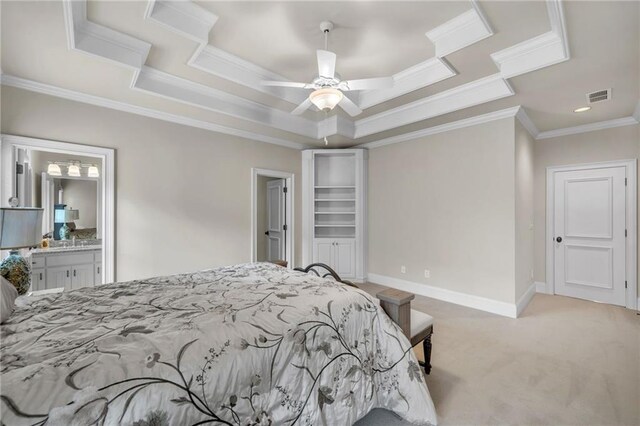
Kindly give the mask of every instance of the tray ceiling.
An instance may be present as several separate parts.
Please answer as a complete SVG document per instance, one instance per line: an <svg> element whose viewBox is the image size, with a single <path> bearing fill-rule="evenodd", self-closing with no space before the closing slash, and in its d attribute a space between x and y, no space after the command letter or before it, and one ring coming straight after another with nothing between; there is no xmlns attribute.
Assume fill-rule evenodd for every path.
<svg viewBox="0 0 640 426"><path fill-rule="evenodd" d="M632 116L640 95L640 2L475 2L171 2L63 1L43 2L2 2L2 83L161 118L292 147L323 146L322 136L327 136L332 147L360 145L520 105L539 132ZM352 118L337 108L326 117L321 111L307 111L302 117L288 114L309 92L267 88L258 83L267 78L309 82L315 74L315 50L324 46L318 22L329 19L336 25L329 37L329 49L338 54L337 71L345 79L394 75L394 89L347 94L365 111ZM612 87L613 99L596 106L586 114L574 114L573 109L586 103L585 93Z"/></svg>

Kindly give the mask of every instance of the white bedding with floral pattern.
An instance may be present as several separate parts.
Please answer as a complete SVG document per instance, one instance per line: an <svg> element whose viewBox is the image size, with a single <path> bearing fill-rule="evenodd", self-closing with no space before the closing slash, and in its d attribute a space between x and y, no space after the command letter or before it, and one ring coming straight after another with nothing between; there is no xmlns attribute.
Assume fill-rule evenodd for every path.
<svg viewBox="0 0 640 426"><path fill-rule="evenodd" d="M435 410L421 372L409 343L398 327L384 314L375 298L353 287L260 262L185 274L106 285L34 298L1 326L1 369L0 384L2 424L12 425L31 424L63 425L84 424L172 425L205 424L247 425L260 424L287 425L350 425L376 407L387 408L414 424L436 424Z"/></svg>

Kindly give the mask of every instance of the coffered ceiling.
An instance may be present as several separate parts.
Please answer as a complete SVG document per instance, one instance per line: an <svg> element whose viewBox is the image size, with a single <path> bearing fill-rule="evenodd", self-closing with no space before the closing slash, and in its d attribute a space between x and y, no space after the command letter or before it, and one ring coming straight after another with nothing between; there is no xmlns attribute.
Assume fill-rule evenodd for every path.
<svg viewBox="0 0 640 426"><path fill-rule="evenodd" d="M2 83L212 130L293 147L324 146L323 136L327 136L330 147L353 146L402 139L405 135L517 106L533 135L551 134L558 129L623 119L629 125L640 97L640 2L481 1L425 2L254 2L133 1L2 1ZM316 75L315 49L324 48L324 38L318 26L321 20L331 20L336 26L329 36L329 49L337 54L337 71L343 79L394 76L394 88L346 94L364 110L354 118L337 108L328 115L312 109L298 117L289 113L308 96L309 90L273 88L259 84L263 80L311 81ZM595 105L588 113L576 114L572 110L586 104L585 93L612 88L612 99Z"/></svg>

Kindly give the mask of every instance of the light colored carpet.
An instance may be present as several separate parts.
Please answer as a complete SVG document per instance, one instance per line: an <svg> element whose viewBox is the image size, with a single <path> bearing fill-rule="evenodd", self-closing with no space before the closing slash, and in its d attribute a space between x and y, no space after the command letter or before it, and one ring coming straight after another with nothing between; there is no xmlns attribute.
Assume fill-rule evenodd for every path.
<svg viewBox="0 0 640 426"><path fill-rule="evenodd" d="M413 302L413 307L428 313L435 318L432 361L433 370L426 380L442 425L640 425L640 317L632 310L559 296L537 294L519 319L511 319L419 296ZM359 422L357 426L386 425L407 425L389 412L375 410ZM374 294L383 287L365 283L362 288Z"/></svg>

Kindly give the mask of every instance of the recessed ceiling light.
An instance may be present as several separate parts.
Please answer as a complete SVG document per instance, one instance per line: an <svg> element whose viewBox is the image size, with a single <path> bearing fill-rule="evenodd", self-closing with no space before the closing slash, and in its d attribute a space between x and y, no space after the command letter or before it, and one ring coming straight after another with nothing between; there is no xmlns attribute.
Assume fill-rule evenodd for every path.
<svg viewBox="0 0 640 426"><path fill-rule="evenodd" d="M591 108L590 106L586 106L584 107L580 107L574 110L575 113L585 112L590 110Z"/></svg>

